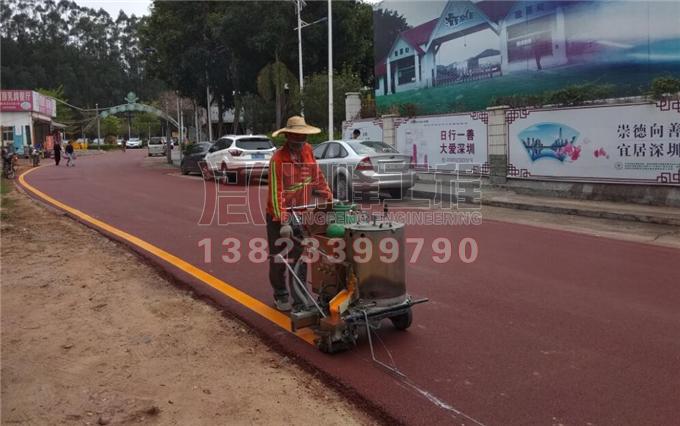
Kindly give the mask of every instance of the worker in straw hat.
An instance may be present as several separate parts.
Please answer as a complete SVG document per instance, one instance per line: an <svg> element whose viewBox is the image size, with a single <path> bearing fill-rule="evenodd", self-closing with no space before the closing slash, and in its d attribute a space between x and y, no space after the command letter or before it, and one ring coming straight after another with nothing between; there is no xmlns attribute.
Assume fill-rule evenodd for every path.
<svg viewBox="0 0 680 426"><path fill-rule="evenodd" d="M307 124L302 116L293 116L288 119L285 127L274 132L273 137L283 133L286 138L285 144L273 154L269 166L269 186L267 210L267 234L270 258L269 279L274 291L274 303L277 310L286 311L301 307L296 293L292 291L294 306L289 302L289 292L284 279L286 266L276 255L288 246L280 242L276 244L281 238L290 239L293 233L289 220L289 212L287 208L312 204L320 197L325 201L332 201L332 193L315 159L311 145L306 142L308 135L320 133L320 129ZM295 260L301 255L302 249L299 244L294 244L293 249L287 251L288 258Z"/></svg>

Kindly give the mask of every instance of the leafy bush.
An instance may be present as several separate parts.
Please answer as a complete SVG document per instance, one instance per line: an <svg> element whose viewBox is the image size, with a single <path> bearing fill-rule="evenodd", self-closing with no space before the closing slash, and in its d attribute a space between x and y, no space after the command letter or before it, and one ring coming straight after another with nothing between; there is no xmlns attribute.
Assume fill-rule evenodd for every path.
<svg viewBox="0 0 680 426"><path fill-rule="evenodd" d="M562 89L556 91L544 93L545 104L555 104L568 106L583 105L586 101L601 100L612 96L614 85L600 84L587 83L585 84L568 86Z"/></svg>
<svg viewBox="0 0 680 426"><path fill-rule="evenodd" d="M651 84L651 90L649 93L653 99L659 100L664 98L669 95L677 94L680 90L680 79L668 76L666 77L659 77L653 80Z"/></svg>
<svg viewBox="0 0 680 426"><path fill-rule="evenodd" d="M306 141L312 145L315 145L324 142L328 140L328 133L324 131L320 133L315 135L309 135ZM272 137L270 132L268 135L272 140L277 147L282 146L285 142L285 136L280 134L276 137ZM336 132L334 135L336 139L340 139L341 135Z"/></svg>
<svg viewBox="0 0 680 426"><path fill-rule="evenodd" d="M102 149L100 150L107 151L121 149L121 147L116 144L105 144L99 145L93 144L89 144L87 148L89 150L97 150Z"/></svg>
<svg viewBox="0 0 680 426"><path fill-rule="evenodd" d="M406 103L404 104L400 104L399 107L399 115L403 117L414 117L418 115L419 113L419 109L417 105L412 103Z"/></svg>
<svg viewBox="0 0 680 426"><path fill-rule="evenodd" d="M318 73L305 78L304 91L303 95L305 118L308 123L318 127L327 128L328 124L328 78L326 73ZM333 116L334 128L340 128L340 124L345 118L345 93L359 91L361 87L361 81L357 75L347 70L334 73L333 78Z"/></svg>
<svg viewBox="0 0 680 426"><path fill-rule="evenodd" d="M582 105L587 102L604 99L611 97L614 92L614 86L609 84L604 84L584 83L586 84L573 85L554 91L547 91L537 95L515 95L495 97L491 99L491 106L495 106L506 105L512 108L525 107L540 107L544 105L551 104L566 106L573 106Z"/></svg>

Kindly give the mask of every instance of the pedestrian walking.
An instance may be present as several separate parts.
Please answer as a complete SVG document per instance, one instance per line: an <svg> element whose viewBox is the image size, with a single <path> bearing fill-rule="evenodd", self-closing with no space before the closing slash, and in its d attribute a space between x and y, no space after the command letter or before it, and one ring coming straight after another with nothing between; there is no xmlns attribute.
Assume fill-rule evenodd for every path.
<svg viewBox="0 0 680 426"><path fill-rule="evenodd" d="M75 155L74 149L71 141L69 141L65 149L65 153L67 161L66 166L69 167L74 167Z"/></svg>
<svg viewBox="0 0 680 426"><path fill-rule="evenodd" d="M61 159L61 150L62 152L61 144L59 141L55 141L53 149L54 153L54 158L56 167L57 165L58 167Z"/></svg>

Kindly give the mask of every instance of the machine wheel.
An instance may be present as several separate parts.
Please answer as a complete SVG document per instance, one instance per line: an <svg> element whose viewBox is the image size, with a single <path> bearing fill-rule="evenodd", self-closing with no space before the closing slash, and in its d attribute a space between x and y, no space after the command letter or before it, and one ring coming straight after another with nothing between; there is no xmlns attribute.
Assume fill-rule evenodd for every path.
<svg viewBox="0 0 680 426"><path fill-rule="evenodd" d="M404 313L390 318L390 319L396 329L401 330L405 330L409 328L412 323L412 312L410 308Z"/></svg>
<svg viewBox="0 0 680 426"><path fill-rule="evenodd" d="M339 353L348 349L348 345L345 342L341 341L332 342L329 336L324 336L316 339L316 345L319 350L324 353L329 354Z"/></svg>
<svg viewBox="0 0 680 426"><path fill-rule="evenodd" d="M335 179L335 184L333 189L334 197L339 200L344 201L352 201L352 191L351 184L348 185L347 178L342 174L338 174Z"/></svg>

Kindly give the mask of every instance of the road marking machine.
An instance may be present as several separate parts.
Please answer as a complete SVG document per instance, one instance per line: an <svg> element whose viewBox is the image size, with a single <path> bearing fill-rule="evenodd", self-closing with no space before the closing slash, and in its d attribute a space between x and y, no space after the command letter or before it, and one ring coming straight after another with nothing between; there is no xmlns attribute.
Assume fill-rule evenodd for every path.
<svg viewBox="0 0 680 426"><path fill-rule="evenodd" d="M405 271L405 224L389 221L386 204L381 215L362 211L357 205L335 201L331 203L290 208L294 242L302 245L302 256L290 261L282 253L276 256L287 265L287 284L300 308L290 314L293 332L309 326L316 335L315 343L322 352L333 353L345 350L356 344L361 331L365 328L374 361L375 359L370 331L380 327L382 320L389 318L396 329L406 330L412 323L412 305L425 302L429 299L414 299L406 292Z"/></svg>

